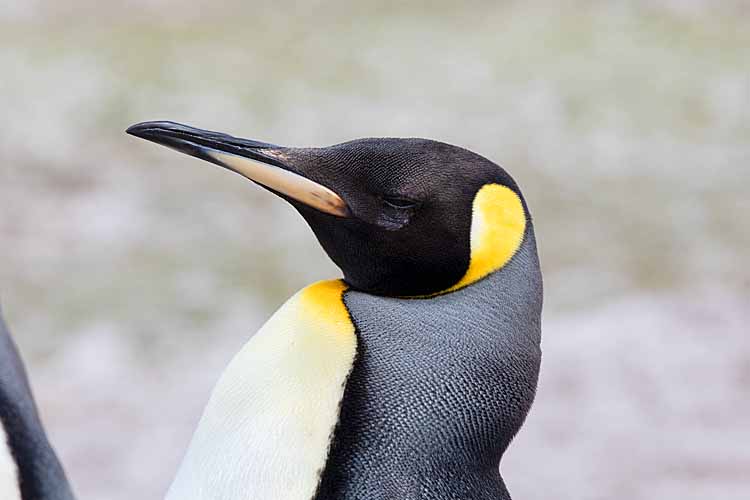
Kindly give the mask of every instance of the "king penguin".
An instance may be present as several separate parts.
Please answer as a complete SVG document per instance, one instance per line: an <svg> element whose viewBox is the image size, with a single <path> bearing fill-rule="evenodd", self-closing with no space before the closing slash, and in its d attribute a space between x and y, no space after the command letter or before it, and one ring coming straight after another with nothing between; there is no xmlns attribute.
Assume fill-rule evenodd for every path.
<svg viewBox="0 0 750 500"><path fill-rule="evenodd" d="M534 399L540 363L542 281L531 217L518 185L502 167L466 149L426 139L362 139L322 148L291 148L202 130L171 122L144 122L128 128L129 133L226 168L245 177L290 202L310 225L321 246L343 273L343 278L315 283L299 291L278 309L231 361L215 386L178 471L166 495L167 500L502 500L511 498L498 468L504 452L523 423ZM72 500L71 490L39 420L21 360L0 319L0 500Z"/></svg>
<svg viewBox="0 0 750 500"><path fill-rule="evenodd" d="M168 495L168 500L498 500L511 498L499 471L501 457L525 419L534 399L540 363L542 281L531 217L518 185L504 169L482 156L462 148L427 139L362 139L322 148L285 147L168 122L144 122L128 128L130 134L210 162L244 176L290 202L310 226L324 250L341 270L344 278L312 284L289 299L245 345L219 378Z"/></svg>

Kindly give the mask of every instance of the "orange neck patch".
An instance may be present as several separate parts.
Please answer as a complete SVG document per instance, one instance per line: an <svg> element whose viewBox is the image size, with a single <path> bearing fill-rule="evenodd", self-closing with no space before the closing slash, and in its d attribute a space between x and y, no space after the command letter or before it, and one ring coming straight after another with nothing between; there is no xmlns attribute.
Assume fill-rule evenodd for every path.
<svg viewBox="0 0 750 500"><path fill-rule="evenodd" d="M343 301L343 294L348 287L342 279L321 281L308 286L300 292L300 303L304 310L304 315L313 321L323 323L333 331L345 334L353 334L354 327L352 323L347 309Z"/></svg>

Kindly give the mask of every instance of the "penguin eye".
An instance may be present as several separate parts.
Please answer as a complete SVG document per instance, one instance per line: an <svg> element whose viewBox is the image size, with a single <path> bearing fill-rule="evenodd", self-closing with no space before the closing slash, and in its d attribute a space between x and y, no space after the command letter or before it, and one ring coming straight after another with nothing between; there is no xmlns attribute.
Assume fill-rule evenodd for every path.
<svg viewBox="0 0 750 500"><path fill-rule="evenodd" d="M384 196L383 200L386 205L392 208L402 210L411 209L417 206L417 202L404 198L396 196Z"/></svg>

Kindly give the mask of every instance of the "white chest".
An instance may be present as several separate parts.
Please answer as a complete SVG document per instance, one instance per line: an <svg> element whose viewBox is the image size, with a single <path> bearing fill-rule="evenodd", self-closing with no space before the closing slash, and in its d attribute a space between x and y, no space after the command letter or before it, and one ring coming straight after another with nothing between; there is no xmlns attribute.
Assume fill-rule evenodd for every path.
<svg viewBox="0 0 750 500"><path fill-rule="evenodd" d="M18 471L17 466L7 443L7 436L2 425L0 423L0 499L7 500L21 500L21 496L19 488Z"/></svg>
<svg viewBox="0 0 750 500"><path fill-rule="evenodd" d="M315 492L326 460L346 381L356 354L356 335L342 298L345 285L338 280L315 284L301 291L283 305L233 359L215 387L181 467L167 495L167 500L310 500Z"/></svg>

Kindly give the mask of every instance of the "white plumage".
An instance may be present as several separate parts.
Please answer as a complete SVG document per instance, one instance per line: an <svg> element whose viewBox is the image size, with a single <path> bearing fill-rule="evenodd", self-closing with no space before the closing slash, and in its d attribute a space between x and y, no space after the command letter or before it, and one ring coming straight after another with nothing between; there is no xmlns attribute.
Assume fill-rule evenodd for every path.
<svg viewBox="0 0 750 500"><path fill-rule="evenodd" d="M5 500L21 500L21 496L19 488L18 473L17 467L7 443L7 437L3 427L0 423L0 499Z"/></svg>
<svg viewBox="0 0 750 500"><path fill-rule="evenodd" d="M213 392L178 473L167 495L167 500L299 500L313 498L326 459L347 377L352 367L356 349L356 336L341 299L343 285L338 281L317 283L299 292L284 304L234 358L224 372ZM336 311L338 303L344 312Z"/></svg>

